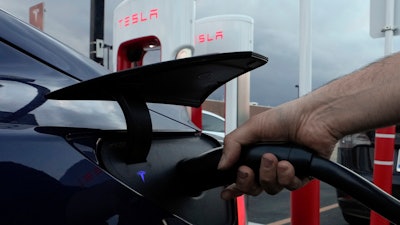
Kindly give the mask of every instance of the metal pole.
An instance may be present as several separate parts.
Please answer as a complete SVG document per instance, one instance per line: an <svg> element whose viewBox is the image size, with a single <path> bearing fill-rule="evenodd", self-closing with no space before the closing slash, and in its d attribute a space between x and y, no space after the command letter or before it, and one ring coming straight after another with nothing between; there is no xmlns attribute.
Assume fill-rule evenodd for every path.
<svg viewBox="0 0 400 225"><path fill-rule="evenodd" d="M320 184L318 180L314 180L304 187L298 190L291 192L291 225L320 225L320 219L319 211L320 201ZM300 64L299 85L299 95L302 96L312 91L312 57L311 51L312 47L311 34L312 29L311 14L311 0L300 0L300 47L299 60ZM305 207L304 202L307 206Z"/></svg>
<svg viewBox="0 0 400 225"><path fill-rule="evenodd" d="M386 25L383 29L382 31L385 32L385 50L384 54L387 55L393 54L392 53L393 44L394 26L394 9L395 5L394 4L394 0L386 0Z"/></svg>
<svg viewBox="0 0 400 225"><path fill-rule="evenodd" d="M91 0L90 22L90 58L99 63L103 65L103 58L97 58L96 55L96 40L99 39L104 40L104 0Z"/></svg>
<svg viewBox="0 0 400 225"><path fill-rule="evenodd" d="M375 151L374 158L373 181L375 184L390 194L392 193L393 164L394 154L394 146L396 130L395 126L389 126L391 127L381 128L376 130L375 135ZM392 54L393 41L394 29L394 0L386 0L386 26L382 30L382 32L385 32L385 48L384 52L385 56ZM391 223L389 221L375 212L371 210L370 217L370 225L388 225Z"/></svg>
<svg viewBox="0 0 400 225"><path fill-rule="evenodd" d="M311 30L312 32L311 11L311 0L300 0L300 29L299 64L299 95L302 96L308 93L312 90L312 57L311 53L312 45Z"/></svg>

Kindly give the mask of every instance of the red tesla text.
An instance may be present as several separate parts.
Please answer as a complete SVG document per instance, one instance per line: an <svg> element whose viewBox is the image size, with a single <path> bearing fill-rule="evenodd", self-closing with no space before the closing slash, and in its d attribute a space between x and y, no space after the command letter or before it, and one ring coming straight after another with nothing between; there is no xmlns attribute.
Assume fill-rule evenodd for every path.
<svg viewBox="0 0 400 225"><path fill-rule="evenodd" d="M223 31L217 31L214 33L206 33L197 35L196 38L195 43L201 43L210 42L218 40L222 40L224 37Z"/></svg>
<svg viewBox="0 0 400 225"><path fill-rule="evenodd" d="M154 20L158 19L158 10L159 9L155 8L148 11L139 12L135 12L130 15L128 15L118 20L118 26L121 27L119 28L132 26L137 24L152 20Z"/></svg>

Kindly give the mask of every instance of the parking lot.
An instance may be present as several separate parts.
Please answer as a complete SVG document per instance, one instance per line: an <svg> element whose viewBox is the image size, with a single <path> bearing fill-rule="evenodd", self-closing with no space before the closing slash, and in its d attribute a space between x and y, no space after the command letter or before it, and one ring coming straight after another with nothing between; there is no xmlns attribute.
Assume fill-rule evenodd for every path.
<svg viewBox="0 0 400 225"><path fill-rule="evenodd" d="M248 209L248 217L249 225L281 225L290 224L290 192L285 190L274 196L263 194L256 197L247 197ZM346 221L343 218L337 203L335 189L326 183L320 182L320 225L347 225ZM308 203L304 203L304 207L306 207Z"/></svg>

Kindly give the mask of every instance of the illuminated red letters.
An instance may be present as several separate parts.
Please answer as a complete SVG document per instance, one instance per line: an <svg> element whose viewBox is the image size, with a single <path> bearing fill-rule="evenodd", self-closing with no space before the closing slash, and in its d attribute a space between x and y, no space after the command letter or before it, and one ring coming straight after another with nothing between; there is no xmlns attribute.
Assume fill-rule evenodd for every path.
<svg viewBox="0 0 400 225"><path fill-rule="evenodd" d="M118 23L120 28L125 27L129 27L129 26L148 21L158 19L158 9L156 8L154 9L152 9L147 12L136 12L124 17L123 18L118 20Z"/></svg>
<svg viewBox="0 0 400 225"><path fill-rule="evenodd" d="M206 33L208 34L199 34L196 38L196 43L201 43L210 42L218 40L222 40L224 37L223 31L216 31L216 32L212 34Z"/></svg>

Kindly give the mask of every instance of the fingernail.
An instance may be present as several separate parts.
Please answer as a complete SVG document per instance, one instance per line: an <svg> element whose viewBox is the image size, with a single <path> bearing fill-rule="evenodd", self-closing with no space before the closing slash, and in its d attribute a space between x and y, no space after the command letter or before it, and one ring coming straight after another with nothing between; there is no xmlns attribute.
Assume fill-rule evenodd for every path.
<svg viewBox="0 0 400 225"><path fill-rule="evenodd" d="M277 169L278 171L278 172L282 173L287 171L289 167L287 166L289 165L283 164L284 165L280 164Z"/></svg>
<svg viewBox="0 0 400 225"><path fill-rule="evenodd" d="M225 200L229 200L233 198L232 194L228 191L222 191L221 194L221 198Z"/></svg>
<svg viewBox="0 0 400 225"><path fill-rule="evenodd" d="M225 158L224 155L222 155L218 164L217 169L223 169L224 167L225 162Z"/></svg>
<svg viewBox="0 0 400 225"><path fill-rule="evenodd" d="M268 168L272 167L273 163L273 161L271 159L267 158L263 158L262 161L264 167Z"/></svg>
<svg viewBox="0 0 400 225"><path fill-rule="evenodd" d="M248 177L248 173L244 172L240 170L238 172L238 176L243 179Z"/></svg>

